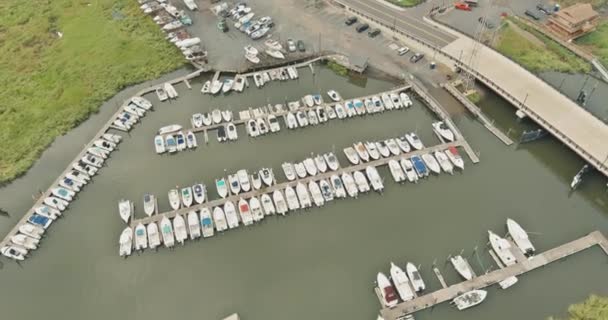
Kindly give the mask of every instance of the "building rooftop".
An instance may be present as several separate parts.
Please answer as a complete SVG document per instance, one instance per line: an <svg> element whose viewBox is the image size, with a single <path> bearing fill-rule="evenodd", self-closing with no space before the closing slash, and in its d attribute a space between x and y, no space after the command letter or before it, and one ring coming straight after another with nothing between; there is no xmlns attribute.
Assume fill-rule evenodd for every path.
<svg viewBox="0 0 608 320"><path fill-rule="evenodd" d="M563 19L572 24L577 24L594 19L598 16L598 13L594 10L590 4L580 3L571 6L563 9L556 13L555 15L559 18Z"/></svg>

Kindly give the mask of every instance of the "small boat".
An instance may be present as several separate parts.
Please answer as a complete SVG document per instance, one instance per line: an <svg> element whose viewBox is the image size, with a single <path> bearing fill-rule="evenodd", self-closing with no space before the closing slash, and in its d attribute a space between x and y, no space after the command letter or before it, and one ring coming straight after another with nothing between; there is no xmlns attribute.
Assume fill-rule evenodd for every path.
<svg viewBox="0 0 608 320"><path fill-rule="evenodd" d="M381 99L377 96L373 96L372 99L372 103L374 104L376 112L380 112L384 111L384 106L382 103Z"/></svg>
<svg viewBox="0 0 608 320"><path fill-rule="evenodd" d="M259 136L260 133L259 132L257 123L255 119L249 119L247 123L247 127L249 134L251 137L255 137Z"/></svg>
<svg viewBox="0 0 608 320"><path fill-rule="evenodd" d="M159 100L160 101L162 102L167 100L169 97L166 91L163 87L159 87L155 89L155 92Z"/></svg>
<svg viewBox="0 0 608 320"><path fill-rule="evenodd" d="M397 139L395 139L399 147L402 151L403 153L407 153L411 151L411 148L405 137L406 136L402 136Z"/></svg>
<svg viewBox="0 0 608 320"><path fill-rule="evenodd" d="M394 287L390 283L387 277L383 273L379 272L377 275L377 283L380 293L382 297L382 303L384 307L391 308L395 307L398 303L398 299L397 294Z"/></svg>
<svg viewBox="0 0 608 320"><path fill-rule="evenodd" d="M234 83L234 79L225 79L222 86L222 92L225 93L229 92L233 87Z"/></svg>
<svg viewBox="0 0 608 320"><path fill-rule="evenodd" d="M282 168L286 177L288 181L292 181L296 179L296 175L294 167L295 166L291 163L285 162L282 164Z"/></svg>
<svg viewBox="0 0 608 320"><path fill-rule="evenodd" d="M129 104L125 106L124 107L124 111L128 112L137 117L143 117L145 114L145 110L142 109L133 104Z"/></svg>
<svg viewBox="0 0 608 320"><path fill-rule="evenodd" d="M310 196L307 189L306 185L300 182L298 182L296 186L296 193L300 204L303 209L307 208L312 206L312 204Z"/></svg>
<svg viewBox="0 0 608 320"><path fill-rule="evenodd" d="M461 156L460 156L456 147L450 146L447 151L445 149L445 153L448 157L454 166L462 170L464 169L464 161Z"/></svg>
<svg viewBox="0 0 608 320"><path fill-rule="evenodd" d="M120 135L109 133L104 133L101 137L107 141L117 144L121 142L122 138Z"/></svg>
<svg viewBox="0 0 608 320"><path fill-rule="evenodd" d="M285 196L289 210L292 211L296 210L300 208L300 204L297 197L295 190L290 186L285 187Z"/></svg>
<svg viewBox="0 0 608 320"><path fill-rule="evenodd" d="M405 108L412 106L412 104L413 104L411 100L407 94L403 92L402 91L399 95L399 96L404 107L407 107Z"/></svg>
<svg viewBox="0 0 608 320"><path fill-rule="evenodd" d="M178 131L180 132L176 133L175 137L177 145L177 151L181 151L185 150L187 146L186 143L185 136L182 131Z"/></svg>
<svg viewBox="0 0 608 320"><path fill-rule="evenodd" d="M270 49L277 50L281 50L283 49L282 46L279 41L272 39L268 39L263 43Z"/></svg>
<svg viewBox="0 0 608 320"><path fill-rule="evenodd" d="M212 81L208 80L203 85L201 89L201 93L205 94L210 93L211 82Z"/></svg>
<svg viewBox="0 0 608 320"><path fill-rule="evenodd" d="M279 190L275 190L273 193L273 200L276 210L277 213L283 215L288 211L288 207L282 192Z"/></svg>
<svg viewBox="0 0 608 320"><path fill-rule="evenodd" d="M409 280L405 272L398 266L391 261L391 265L390 272L391 278L399 295L404 302L414 299L414 294L410 285Z"/></svg>
<svg viewBox="0 0 608 320"><path fill-rule="evenodd" d="M156 199L154 195L146 193L143 198L143 203L144 211L146 215L150 216L155 213L156 207Z"/></svg>
<svg viewBox="0 0 608 320"><path fill-rule="evenodd" d="M264 118L257 118L257 120L256 120L259 133L259 135L264 135L268 133L269 131L269 129L266 123Z"/></svg>
<svg viewBox="0 0 608 320"><path fill-rule="evenodd" d="M280 125L276 116L271 114L271 115L268 116L267 120L268 120L270 132L275 133L280 131Z"/></svg>
<svg viewBox="0 0 608 320"><path fill-rule="evenodd" d="M251 189L251 185L250 183L248 174L246 170L242 169L238 171L237 170L237 174L240 185L243 192L249 192Z"/></svg>
<svg viewBox="0 0 608 320"><path fill-rule="evenodd" d="M300 178L305 178L307 174L306 168L304 164L301 162L297 162L299 163L295 163L294 167L295 169L296 175Z"/></svg>
<svg viewBox="0 0 608 320"><path fill-rule="evenodd" d="M503 289L507 289L518 282L518 278L514 276L510 276L499 282L499 286Z"/></svg>
<svg viewBox="0 0 608 320"><path fill-rule="evenodd" d="M122 220L127 224L132 215L132 210L133 208L131 202L128 200L123 200L125 199L121 200L120 199L118 206L119 210L119 214Z"/></svg>
<svg viewBox="0 0 608 320"><path fill-rule="evenodd" d="M364 145L371 159L376 160L378 160L380 157L381 156L377 147L375 143L367 141L367 142L364 143Z"/></svg>
<svg viewBox="0 0 608 320"><path fill-rule="evenodd" d="M95 141L94 142L94 146L98 147L108 152L110 152L114 150L117 146L114 142L107 141L103 139L99 139Z"/></svg>
<svg viewBox="0 0 608 320"><path fill-rule="evenodd" d="M388 94L381 94L382 102L384 106L387 110L391 110L395 107L394 106Z"/></svg>
<svg viewBox="0 0 608 320"><path fill-rule="evenodd" d="M426 154L422 154L421 157L424 162L429 169L436 174L437 174L441 173L441 169L439 164L433 155L428 153Z"/></svg>
<svg viewBox="0 0 608 320"><path fill-rule="evenodd" d="M353 102L355 110L357 115L362 115L366 113L366 111L364 103L359 99L354 99Z"/></svg>
<svg viewBox="0 0 608 320"><path fill-rule="evenodd" d="M265 49L265 53L272 57L279 59L285 59L285 58L284 54L280 51L271 49L267 49L266 51Z"/></svg>
<svg viewBox="0 0 608 320"><path fill-rule="evenodd" d="M309 121L309 124L315 126L313 125L317 125L319 122L319 118L318 120L317 113L313 110L312 109L307 112Z"/></svg>
<svg viewBox="0 0 608 320"><path fill-rule="evenodd" d="M14 235L10 238L12 243L14 244L22 247L29 250L35 250L38 248L39 240L28 236L23 234L18 234Z"/></svg>
<svg viewBox="0 0 608 320"><path fill-rule="evenodd" d="M377 112L375 106L370 98L366 98L365 100L364 98L364 103L366 110L366 112L369 114Z"/></svg>
<svg viewBox="0 0 608 320"><path fill-rule="evenodd" d="M27 250L24 248L16 246L10 245L6 245L1 248L0 249L0 253L6 257L19 261L23 261L24 260L26 255L27 255Z"/></svg>
<svg viewBox="0 0 608 320"><path fill-rule="evenodd" d="M391 154L395 156L399 155L401 152L401 151L395 139L388 139L384 141L385 145L387 146L390 151Z"/></svg>
<svg viewBox="0 0 608 320"><path fill-rule="evenodd" d="M141 223L139 223L136 227L134 232L135 234L135 250L142 250L147 248L148 246L148 241L147 230L145 226Z"/></svg>
<svg viewBox="0 0 608 320"><path fill-rule="evenodd" d="M232 194L239 194L241 191L241 187L238 178L239 177L235 174L231 175L228 175L228 181L230 186L230 190Z"/></svg>
<svg viewBox="0 0 608 320"><path fill-rule="evenodd" d="M193 199L192 192L192 188L190 187L186 187L181 189L181 197L184 207L188 207L192 205Z"/></svg>
<svg viewBox="0 0 608 320"><path fill-rule="evenodd" d="M239 213L241 217L241 220L245 226L253 224L253 218L252 213L251 213L249 204L245 199L241 198L238 203L238 207Z"/></svg>
<svg viewBox="0 0 608 320"><path fill-rule="evenodd" d="M223 86L223 82L222 82L218 80L214 80L211 84L210 93L215 95L216 94L220 92Z"/></svg>
<svg viewBox="0 0 608 320"><path fill-rule="evenodd" d="M507 221L507 227L509 234L517 246L527 255L531 255L535 253L535 248L529 239L529 237L525 230L515 221L509 218Z"/></svg>
<svg viewBox="0 0 608 320"><path fill-rule="evenodd" d="M325 202L329 202L333 200L334 198L334 191L330 184L327 180L323 179L319 181L319 186L321 190L322 195L325 201Z"/></svg>
<svg viewBox="0 0 608 320"><path fill-rule="evenodd" d="M156 135L154 139L155 150L157 154L161 154L165 152L166 151L165 144L163 137L159 135Z"/></svg>
<svg viewBox="0 0 608 320"><path fill-rule="evenodd" d="M484 301L487 295L487 291L483 290L473 290L458 296L451 301L459 310L463 310L477 305Z"/></svg>
<svg viewBox="0 0 608 320"><path fill-rule="evenodd" d="M377 170L374 166L370 166L366 167L366 174L369 181L374 191L381 192L384 188L382 180Z"/></svg>
<svg viewBox="0 0 608 320"><path fill-rule="evenodd" d="M497 255L500 260L505 264L503 265L509 266L513 265L517 263L516 259L512 252L510 251L511 247L510 243L505 239L500 237L491 231L488 231L490 243L492 248Z"/></svg>
<svg viewBox="0 0 608 320"><path fill-rule="evenodd" d="M369 161L370 157L363 143L362 142L358 142L354 144L353 143L354 148L358 155L362 160L366 162Z"/></svg>
<svg viewBox="0 0 608 320"><path fill-rule="evenodd" d="M212 116L211 113L206 113L204 114L202 119L205 126L209 126L213 124Z"/></svg>
<svg viewBox="0 0 608 320"><path fill-rule="evenodd" d="M334 171L338 170L340 166L337 158L333 152L330 152L323 155L323 156L327 165L330 170Z"/></svg>
<svg viewBox="0 0 608 320"><path fill-rule="evenodd" d="M202 236L205 238L210 237L214 235L214 225L212 217L209 208L205 207L200 210L200 223L202 230ZM226 229L227 227L225 219L225 218L222 211L222 216L221 216L223 224L222 227L223 227L222 231Z"/></svg>
<svg viewBox="0 0 608 320"><path fill-rule="evenodd" d="M359 164L360 160L360 158L357 152L353 147L348 147L344 149L344 153L351 164L355 165Z"/></svg>
<svg viewBox="0 0 608 320"><path fill-rule="evenodd" d="M409 182L413 183L417 183L417 182L419 178L410 159L403 158L400 161L401 166Z"/></svg>
<svg viewBox="0 0 608 320"><path fill-rule="evenodd" d="M393 105L395 109L399 109L403 107L403 105L399 97L396 93L390 93L389 96Z"/></svg>
<svg viewBox="0 0 608 320"><path fill-rule="evenodd" d="M591 168L589 164L585 164L577 173L573 178L570 185L571 189L572 190L576 189L579 186L583 179L583 177L586 173L590 171Z"/></svg>
<svg viewBox="0 0 608 320"><path fill-rule="evenodd" d="M188 224L188 229L190 237L193 240L198 238L201 236L201 232L199 219L198 214L194 211L190 211L188 214L187 218Z"/></svg>
<svg viewBox="0 0 608 320"><path fill-rule="evenodd" d="M325 108L325 112L326 112L329 119L331 120L336 119L337 115L335 109L328 105Z"/></svg>
<svg viewBox="0 0 608 320"><path fill-rule="evenodd" d="M294 129L298 127L298 122L295 115L293 113L289 112L285 117L285 120L287 124L288 129Z"/></svg>
<svg viewBox="0 0 608 320"><path fill-rule="evenodd" d="M327 170L328 169L327 164L323 156L324 155L318 154L314 159L314 163L316 167L320 173L325 173Z"/></svg>
<svg viewBox="0 0 608 320"><path fill-rule="evenodd" d="M180 214L177 214L173 220L173 223L175 235L175 240L179 243L183 245L185 241L188 237L185 220L184 219Z"/></svg>
<svg viewBox="0 0 608 320"><path fill-rule="evenodd" d="M204 185L202 184L194 184L192 188L194 200L197 204L201 204L205 201L206 193L206 189Z"/></svg>
<svg viewBox="0 0 608 320"><path fill-rule="evenodd" d="M397 160L391 159L393 160L389 160L388 165L392 176L396 183L397 182L404 182L406 178L406 176Z"/></svg>
<svg viewBox="0 0 608 320"><path fill-rule="evenodd" d="M49 196L50 197L45 198L43 202L47 205L51 207L60 211L64 211L67 207L69 203L66 201L57 197Z"/></svg>
<svg viewBox="0 0 608 320"><path fill-rule="evenodd" d="M312 200L314 202L315 206L320 207L324 205L325 201L320 188L318 184L315 181L311 180L308 184L308 189L309 189Z"/></svg>
<svg viewBox="0 0 608 320"><path fill-rule="evenodd" d="M341 176L342 181L347 193L350 197L356 198L358 195L358 189L356 184L352 176L352 175L347 172L343 172Z"/></svg>
<svg viewBox="0 0 608 320"><path fill-rule="evenodd" d="M440 139L449 141L450 142L454 141L455 137L454 134L446 124L443 121L433 122L432 125L433 129L436 134Z"/></svg>
<svg viewBox="0 0 608 320"><path fill-rule="evenodd" d="M173 209L173 210L177 210L180 208L181 204L179 193L180 192L176 189L172 189L168 192L168 196L170 205Z"/></svg>
<svg viewBox="0 0 608 320"><path fill-rule="evenodd" d="M360 171L356 171L354 172L353 173L353 177L357 186L359 193L364 193L369 191L370 189L367 179L364 174Z"/></svg>
<svg viewBox="0 0 608 320"><path fill-rule="evenodd" d="M325 107L321 106L317 106L316 109L316 113L319 123L324 123L328 121L327 115L325 111Z"/></svg>
<svg viewBox="0 0 608 320"><path fill-rule="evenodd" d="M466 259L461 256L462 255L457 255L455 256L450 258L450 261L453 266L458 273L466 280L471 280L474 276L470 266Z"/></svg>
<svg viewBox="0 0 608 320"><path fill-rule="evenodd" d="M330 178L332 189L333 187L335 197L338 198L342 198L346 197L346 191L345 189L342 181L338 175L332 175Z"/></svg>
<svg viewBox="0 0 608 320"><path fill-rule="evenodd" d="M147 229L148 243L149 248L154 249L160 245L161 241L160 234L159 235L158 225L154 222L151 223L146 226Z"/></svg>
<svg viewBox="0 0 608 320"><path fill-rule="evenodd" d="M165 137L165 142L167 150L169 153L173 153L177 152L177 143L175 137L172 135L170 134Z"/></svg>
<svg viewBox="0 0 608 320"><path fill-rule="evenodd" d="M309 122L308 118L305 112L303 111L297 111L296 116L297 121L299 126L302 127L308 126Z"/></svg>
<svg viewBox="0 0 608 320"><path fill-rule="evenodd" d="M260 198L261 204L265 215L274 215L276 212L272 199L268 194L262 194Z"/></svg>
<svg viewBox="0 0 608 320"><path fill-rule="evenodd" d="M263 86L264 84L264 82L261 74L259 73L254 73L253 76L254 82L256 86L257 87L259 88Z"/></svg>
<svg viewBox="0 0 608 320"><path fill-rule="evenodd" d="M262 186L262 181L260 176L257 172L250 175L251 184L254 190L259 190Z"/></svg>
<svg viewBox="0 0 608 320"><path fill-rule="evenodd" d="M318 170L313 159L311 158L306 158L303 162L303 164L305 167L306 172L311 176L315 176L318 172Z"/></svg>
<svg viewBox="0 0 608 320"><path fill-rule="evenodd" d="M133 231L130 227L126 227L122 232L119 239L119 246L120 244L119 255L122 256L128 256L130 255L132 251L133 241Z"/></svg>
<svg viewBox="0 0 608 320"><path fill-rule="evenodd" d="M414 149L418 150L422 150L424 147L423 143L422 142L415 133L411 132L413 133L406 134L405 137L409 143Z"/></svg>
<svg viewBox="0 0 608 320"><path fill-rule="evenodd" d="M99 168L103 165L103 159L90 154L86 154L85 156L81 158L82 161L87 164Z"/></svg>
<svg viewBox="0 0 608 320"><path fill-rule="evenodd" d="M440 166L443 171L448 173L453 174L453 169L454 169L453 165L450 161L446 154L442 151L436 151L435 150L434 155Z"/></svg>
<svg viewBox="0 0 608 320"><path fill-rule="evenodd" d="M61 212L59 210L52 208L48 206L42 205L43 206L39 206L34 209L34 212L38 214L49 218L53 220L55 220L61 216Z"/></svg>
<svg viewBox="0 0 608 320"><path fill-rule="evenodd" d="M261 221L264 217L264 213L262 208L261 203L258 198L254 196L255 197L249 198L249 202L251 213L255 222L257 222Z"/></svg>
<svg viewBox="0 0 608 320"><path fill-rule="evenodd" d="M189 130L188 130L186 134L186 143L188 148L192 149L197 147L198 146L196 138L193 132Z"/></svg>
<svg viewBox="0 0 608 320"><path fill-rule="evenodd" d="M232 111L230 110L223 110L225 111L221 111L222 120L225 122L229 122L232 121L233 115Z"/></svg>
<svg viewBox="0 0 608 320"><path fill-rule="evenodd" d="M105 150L98 147L91 147L87 149L87 152L92 155L102 159L107 159L109 154L109 152Z"/></svg>
<svg viewBox="0 0 608 320"><path fill-rule="evenodd" d="M315 105L315 101L312 95L309 94L309 95L304 96L303 99L304 104L308 107L313 107Z"/></svg>
<svg viewBox="0 0 608 320"><path fill-rule="evenodd" d="M334 106L336 114L339 119L344 119L347 117L347 113L343 106L340 104L338 103Z"/></svg>
<svg viewBox="0 0 608 320"><path fill-rule="evenodd" d="M316 94L312 95L312 97L315 105L317 105L317 106L322 104L323 103L323 99L321 95L319 94Z"/></svg>
<svg viewBox="0 0 608 320"><path fill-rule="evenodd" d="M378 151L382 157L389 157L390 155L390 151L386 145L384 141L379 141L381 142L376 142L374 143Z"/></svg>
<svg viewBox="0 0 608 320"><path fill-rule="evenodd" d="M79 192L83 184L81 182L65 177L58 183L65 188L69 188L71 190L75 192Z"/></svg>
<svg viewBox="0 0 608 320"><path fill-rule="evenodd" d="M83 162L79 160L79 161L73 163L72 166L75 170L71 171L65 176L73 180L78 181L84 184L88 183L90 181L90 177L96 174L99 168L90 166Z"/></svg>
<svg viewBox="0 0 608 320"><path fill-rule="evenodd" d="M160 224L162 237L165 247L169 248L173 247L175 243L175 239L173 230L173 226L170 221L167 217L163 217Z"/></svg>
<svg viewBox="0 0 608 320"><path fill-rule="evenodd" d="M410 159L419 178L422 178L428 176L429 172L424 162L420 157L421 156L415 155L417 156L412 156Z"/></svg>
<svg viewBox="0 0 608 320"><path fill-rule="evenodd" d="M425 290L425 284L418 270L414 264L410 262L408 262L406 266L406 271L409 278L415 291L418 292Z"/></svg>
<svg viewBox="0 0 608 320"><path fill-rule="evenodd" d="M235 82L233 88L234 91L241 92L244 90L246 83L246 77L241 76L237 75L235 78Z"/></svg>
<svg viewBox="0 0 608 320"><path fill-rule="evenodd" d="M225 178L219 178L221 179L216 179L215 182L218 195L222 198L225 198L228 194L228 185L227 187Z"/></svg>
<svg viewBox="0 0 608 320"><path fill-rule="evenodd" d="M274 176L271 168L263 168L259 170L258 174L262 181L266 186L270 186L273 184L274 180Z"/></svg>
<svg viewBox="0 0 608 320"><path fill-rule="evenodd" d="M150 110L152 107L152 103L148 100L140 96L135 96L131 98L131 102L137 106L138 107L145 110ZM113 141L111 142L117 143L121 140L117 141Z"/></svg>
<svg viewBox="0 0 608 320"><path fill-rule="evenodd" d="M44 233L44 228L41 227L33 224L27 223L22 223L24 224L20 225L18 229L20 233L21 233L35 239L41 239Z"/></svg>
<svg viewBox="0 0 608 320"><path fill-rule="evenodd" d="M218 142L224 142L227 140L227 136L225 126L223 125L221 125L217 127L217 138Z"/></svg>
<svg viewBox="0 0 608 320"><path fill-rule="evenodd" d="M75 192L66 188L62 187L51 188L51 193L55 196L66 201L72 201L74 196L75 196Z"/></svg>
<svg viewBox="0 0 608 320"><path fill-rule="evenodd" d="M332 101L337 102L341 101L342 99L340 95L337 91L333 90L329 90L327 93L327 94Z"/></svg>
<svg viewBox="0 0 608 320"><path fill-rule="evenodd" d="M167 93L170 99L171 98L176 98L178 97L178 93L177 92L173 86L172 84L167 82L168 83L164 83L164 88Z"/></svg>
<svg viewBox="0 0 608 320"><path fill-rule="evenodd" d="M218 206L213 209L213 218L216 230L219 232L223 232L229 228L228 222L227 221L231 221L232 223L236 223L236 225L230 228L238 227L238 217L236 217L236 213L234 211L234 217L231 215L229 220L227 215L225 215L225 211L220 207Z"/></svg>
<svg viewBox="0 0 608 320"><path fill-rule="evenodd" d="M245 53L245 58L249 61L254 64L256 64L260 62L260 60L256 55L246 54Z"/></svg>
<svg viewBox="0 0 608 320"><path fill-rule="evenodd" d="M211 114L213 123L216 124L220 124L218 123L222 122L222 117L221 110L217 109L214 109Z"/></svg>
<svg viewBox="0 0 608 320"><path fill-rule="evenodd" d="M226 130L228 139L232 141L234 141L238 139L238 133L236 127L233 123L228 123L226 126Z"/></svg>
<svg viewBox="0 0 608 320"><path fill-rule="evenodd" d="M161 135L165 135L170 133L174 133L182 129L182 127L181 125L173 124L174 125L170 125L162 127L158 130L158 134Z"/></svg>

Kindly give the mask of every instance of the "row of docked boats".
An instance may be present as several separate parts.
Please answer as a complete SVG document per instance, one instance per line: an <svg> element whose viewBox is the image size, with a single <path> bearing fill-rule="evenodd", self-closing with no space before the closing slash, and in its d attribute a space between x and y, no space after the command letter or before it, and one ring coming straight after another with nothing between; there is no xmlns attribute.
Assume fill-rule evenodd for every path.
<svg viewBox="0 0 608 320"><path fill-rule="evenodd" d="M265 16L254 20L255 14L250 7L243 3L238 3L232 9L228 11L228 16L235 22L234 27L248 36L252 39L255 40L259 39L267 35L270 30L274 27L274 23L271 17Z"/></svg>
<svg viewBox="0 0 608 320"><path fill-rule="evenodd" d="M236 195L249 192L253 190L259 190L266 187L269 187L276 183L276 179L273 170L270 168L261 168L250 175L246 169L241 169L233 174L228 174L226 179L225 177L220 178L215 180L218 195L222 198L224 198L230 195Z"/></svg>
<svg viewBox="0 0 608 320"><path fill-rule="evenodd" d="M324 154L318 154L314 157L312 156L300 162L290 163L292 162L285 162L281 165L285 176L288 181L293 181L298 178L302 179L308 176L313 176L331 171L337 171L340 167L339 160L333 152L329 152Z"/></svg>
<svg viewBox="0 0 608 320"><path fill-rule="evenodd" d="M179 125L174 125L171 127L169 126L161 128L158 135L155 136L154 143L155 150L158 155L167 152L171 154L188 149L194 149L198 147L197 138L191 130L188 130L184 133Z"/></svg>
<svg viewBox="0 0 608 320"><path fill-rule="evenodd" d="M53 222L60 217L84 186L88 184L101 167L111 152L115 150L122 137L111 133L105 133L92 142L82 158L73 163L71 167L64 176L60 177L59 182L51 187L43 199L41 204L34 207L27 215L27 220L17 228L18 232L10 238L10 242L0 249L0 253L5 256L17 260L24 260L30 251L38 248L40 240Z"/></svg>
<svg viewBox="0 0 608 320"><path fill-rule="evenodd" d="M261 88L266 84L272 81L279 81L294 80L299 78L299 74L297 68L293 66L287 66L254 73L252 75L254 83L257 88Z"/></svg>
<svg viewBox="0 0 608 320"><path fill-rule="evenodd" d="M159 101L163 102L169 99L174 99L178 98L179 95L177 91L174 86L170 83L166 82L156 87L155 92L156 95Z"/></svg>
<svg viewBox="0 0 608 320"><path fill-rule="evenodd" d="M122 106L122 110L117 114L116 118L111 125L112 128L118 130L127 132L131 130L132 128L145 114L148 111L152 108L152 103L143 97L135 96L130 99L126 104Z"/></svg>
<svg viewBox="0 0 608 320"><path fill-rule="evenodd" d="M406 265L406 270L404 273L403 269L391 261L390 276L391 283L384 273L380 272L377 274L376 283L383 307L388 308L393 308L399 303L399 299L405 302L413 299L416 297L416 293L425 290L426 286L417 267L413 263L409 262Z"/></svg>
<svg viewBox="0 0 608 320"><path fill-rule="evenodd" d="M221 92L226 94L232 91L238 92L242 92L246 86L249 86L246 76L237 74L234 78L226 78L222 80L219 79L215 80L208 80L204 82L201 89L201 93L206 94L210 94L215 95Z"/></svg>
<svg viewBox="0 0 608 320"><path fill-rule="evenodd" d="M247 120L246 127L248 134L252 137L256 137L265 135L269 133L274 133L279 132L281 128L278 119L275 115L270 114Z"/></svg>
<svg viewBox="0 0 608 320"><path fill-rule="evenodd" d="M230 110L225 110L215 109L210 112L204 113L196 113L192 115L191 119L191 123L194 128L209 127L207 126L217 125L221 123L228 123L233 121L233 112Z"/></svg>
<svg viewBox="0 0 608 320"><path fill-rule="evenodd" d="M520 250L526 256L532 256L535 252L535 248L531 242L527 233L514 219L507 219L507 230L513 242L511 242L505 238L501 237L492 231L488 231L489 241L492 249L496 254L496 255L505 266L510 266L515 264L518 262L512 250ZM513 243L519 248L513 248L512 243Z"/></svg>

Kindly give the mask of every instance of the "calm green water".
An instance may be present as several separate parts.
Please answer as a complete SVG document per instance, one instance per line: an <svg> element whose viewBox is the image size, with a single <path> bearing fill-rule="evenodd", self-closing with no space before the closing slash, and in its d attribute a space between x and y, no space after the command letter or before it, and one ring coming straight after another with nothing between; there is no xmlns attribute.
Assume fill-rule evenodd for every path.
<svg viewBox="0 0 608 320"><path fill-rule="evenodd" d="M158 156L154 153L152 139L159 127L173 123L188 125L190 114L218 107L236 110L298 98L309 92L334 88L347 98L392 88L390 83L372 79L352 83L318 67L315 78L304 68L299 81L271 84L260 91L255 88L223 98L212 98L199 94L200 82L191 91L179 85L180 99L159 105L126 138L93 183L86 187L62 219L54 224L39 250L21 265L2 259L0 306L4 319L218 319L232 312L239 312L243 319L375 319L379 305L372 288L377 271L388 272L390 260L402 264L410 260L422 265L422 273L431 289L440 288L429 266L437 259L449 284L459 280L454 271L444 264L444 258L463 249L468 257L476 245L481 258L470 257L478 273L492 264L485 248L488 228L504 234L506 217L515 218L529 230L537 233L533 241L541 251L599 229L608 234L605 179L591 175L576 193L568 193L570 179L583 163L564 147L550 139L514 148L507 148L454 105L455 120L483 161L477 165L468 164L464 173L431 178L415 186L394 184L387 169L380 170L387 184L384 195L370 194L283 217L268 217L263 223L168 250L150 251L124 259L118 258L118 237L124 225L117 215L117 201L126 196L140 206L144 192L158 194L162 211L169 208L165 195L170 187L202 181L209 185L226 170L272 166L278 174L281 162L300 160L312 153L340 149L357 140L387 138L415 129L428 145L437 143L430 128L431 114L418 102L411 109L318 126L249 140L241 129L239 141L227 144L212 143L174 156ZM416 319L540 319L563 312L569 303L584 299L590 292L608 294L608 258L595 248L525 276L508 291L492 289L486 303L462 313L445 304L418 314ZM31 195L49 185L119 103L136 89L127 90L105 105L101 113L56 142L26 176L0 190L0 205L13 214L8 218L0 218L0 233L4 234L32 204ZM513 109L489 95L482 108L515 134L530 125L514 121ZM438 90L441 101L447 96Z"/></svg>

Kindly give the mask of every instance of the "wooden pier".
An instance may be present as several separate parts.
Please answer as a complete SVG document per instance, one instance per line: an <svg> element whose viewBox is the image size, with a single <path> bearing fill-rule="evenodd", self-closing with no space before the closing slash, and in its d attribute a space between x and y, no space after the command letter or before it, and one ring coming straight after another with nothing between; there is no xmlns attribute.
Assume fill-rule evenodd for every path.
<svg viewBox="0 0 608 320"><path fill-rule="evenodd" d="M380 313L385 320L396 320L413 313L453 299L457 296L465 292L490 286L506 279L512 276L518 276L523 274L548 265L554 262L597 245L599 245L608 256L608 241L604 235L598 231L594 231L587 235L580 238L544 252L527 259L520 260L515 264L457 284L433 292L406 302L402 302L392 309L386 308L381 309Z"/></svg>

